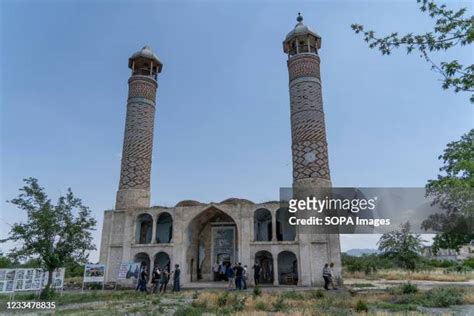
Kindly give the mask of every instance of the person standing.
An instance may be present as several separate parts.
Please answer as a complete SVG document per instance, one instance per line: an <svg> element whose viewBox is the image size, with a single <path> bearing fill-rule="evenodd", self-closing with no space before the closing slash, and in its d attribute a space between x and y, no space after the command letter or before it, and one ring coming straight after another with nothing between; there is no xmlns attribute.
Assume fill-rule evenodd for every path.
<svg viewBox="0 0 474 316"><path fill-rule="evenodd" d="M236 266L234 270L235 270L235 281L236 289L241 290L242 288L242 284L243 272L244 268L242 267L240 261Z"/></svg>
<svg viewBox="0 0 474 316"><path fill-rule="evenodd" d="M218 281L219 277L219 272L220 268L219 270L220 265L218 263L214 263L213 268L213 277L214 281Z"/></svg>
<svg viewBox="0 0 474 316"><path fill-rule="evenodd" d="M325 290L329 290L328 286L330 283L331 282L330 279L331 274L330 269L328 264L326 263L324 266L323 270L324 288Z"/></svg>
<svg viewBox="0 0 474 316"><path fill-rule="evenodd" d="M140 274L139 281L139 283L137 287L141 292L147 292L147 282L148 278L147 267L148 266L144 265Z"/></svg>
<svg viewBox="0 0 474 316"><path fill-rule="evenodd" d="M173 276L173 291L178 292L180 291L180 271L179 264L175 264L175 268Z"/></svg>
<svg viewBox="0 0 474 316"><path fill-rule="evenodd" d="M160 279L160 287L159 292L163 294L166 293L166 290L169 279L168 278L169 274L167 270L165 269L164 269L161 274Z"/></svg>
<svg viewBox="0 0 474 316"><path fill-rule="evenodd" d="M248 274L247 265L244 265L243 271L243 275L242 279L243 289L246 290L247 288L247 282Z"/></svg>
<svg viewBox="0 0 474 316"><path fill-rule="evenodd" d="M230 263L229 263L226 270L226 276L228 280L228 289L233 289L234 285L234 277L235 275L234 270Z"/></svg>
<svg viewBox="0 0 474 316"><path fill-rule="evenodd" d="M156 293L158 291L160 282L160 276L161 278L160 271L161 273L159 266L157 266L154 270L152 274L152 281L151 281L153 285L152 293Z"/></svg>
<svg viewBox="0 0 474 316"><path fill-rule="evenodd" d="M253 267L254 271L254 278L255 286L258 286L260 282L260 277L261 267L257 261Z"/></svg>

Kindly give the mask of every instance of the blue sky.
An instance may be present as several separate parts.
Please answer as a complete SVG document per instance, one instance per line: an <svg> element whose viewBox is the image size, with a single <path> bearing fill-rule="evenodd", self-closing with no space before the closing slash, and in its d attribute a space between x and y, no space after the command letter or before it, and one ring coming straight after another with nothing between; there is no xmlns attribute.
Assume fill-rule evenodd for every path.
<svg viewBox="0 0 474 316"><path fill-rule="evenodd" d="M440 163L437 158L448 142L456 140L473 126L473 109L468 96L442 90L439 76L416 54L408 55L402 50L383 58L378 51L368 49L362 38L351 31L350 24L358 22L381 33L431 30L432 20L420 12L415 1L271 1L1 1L1 140L0 239L6 236L10 224L25 218L23 214L4 201L15 197L24 177L36 176L54 199L69 187L90 206L99 223L94 236L99 248L103 210L113 208L118 184L126 105L128 70L126 61L131 54L146 44L151 46L165 64L159 77L152 174L152 205L173 205L181 200L220 201L230 197L241 197L256 201L277 200L280 186L291 186L291 164L288 78L282 40L295 25L297 12L302 12L305 22L322 36L321 66L331 172L334 186L399 187L423 187L427 180L436 176ZM472 49L464 48L433 56L435 60L457 59L472 64ZM342 249L374 246L374 237L343 238ZM453 7L470 7L470 3L449 2Z"/></svg>

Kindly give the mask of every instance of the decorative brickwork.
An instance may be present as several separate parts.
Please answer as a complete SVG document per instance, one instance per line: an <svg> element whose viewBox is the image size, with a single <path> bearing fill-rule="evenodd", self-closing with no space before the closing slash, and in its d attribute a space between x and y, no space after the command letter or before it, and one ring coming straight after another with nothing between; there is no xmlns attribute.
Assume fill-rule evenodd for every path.
<svg viewBox="0 0 474 316"><path fill-rule="evenodd" d="M149 199L150 179L152 159L153 132L154 126L155 106L154 108L156 94L157 84L155 80L149 77L140 76L132 76L129 80L129 101L127 106L127 110L122 157L119 191L117 198L117 208L140 207L147 207L147 199ZM147 99L142 101L135 99L137 98ZM141 193L136 190L144 190Z"/></svg>
<svg viewBox="0 0 474 316"><path fill-rule="evenodd" d="M317 178L330 180L330 175L328 163L328 154L326 138L325 125L320 79L319 57L315 54L302 54L291 57L288 61L288 65L290 84L291 119L292 135L293 171L293 180L296 181L309 178Z"/></svg>
<svg viewBox="0 0 474 316"><path fill-rule="evenodd" d="M300 55L296 55L288 60L289 77L291 81L298 78L303 77L315 77L319 79L320 77L319 57L314 54L304 54Z"/></svg>
<svg viewBox="0 0 474 316"><path fill-rule="evenodd" d="M129 92L128 99L132 98L137 97L145 98L151 101L155 102L156 94L156 83L150 82L154 79L142 76L137 76L136 75L137 79L133 78L133 76L129 82Z"/></svg>

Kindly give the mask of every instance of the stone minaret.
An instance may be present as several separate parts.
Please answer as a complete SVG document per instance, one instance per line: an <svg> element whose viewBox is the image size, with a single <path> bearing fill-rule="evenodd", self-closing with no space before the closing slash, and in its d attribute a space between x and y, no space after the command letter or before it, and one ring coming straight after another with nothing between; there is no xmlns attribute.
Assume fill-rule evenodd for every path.
<svg viewBox="0 0 474 316"><path fill-rule="evenodd" d="M129 88L125 129L122 157L119 189L117 193L116 204L116 209L148 208L150 205L150 181L152 158L153 132L154 126L155 104L157 85L157 76L161 71L163 65L158 58L152 51L150 47L146 46L129 58L129 67L132 72L130 79L128 80Z"/></svg>
<svg viewBox="0 0 474 316"><path fill-rule="evenodd" d="M293 194L295 198L303 198L309 196L319 196L328 194L331 184L328 160L328 154L321 85L319 48L321 48L321 37L303 23L303 17L298 14L296 27L287 35L283 45L284 51L288 56L289 85L291 116L292 150L293 166ZM307 231L298 234L300 246L300 267L302 274L302 285L315 285L321 283L321 271L324 263L333 261L336 265L336 272L340 270L340 252L339 237L336 233L331 235L320 234L316 231L311 235Z"/></svg>

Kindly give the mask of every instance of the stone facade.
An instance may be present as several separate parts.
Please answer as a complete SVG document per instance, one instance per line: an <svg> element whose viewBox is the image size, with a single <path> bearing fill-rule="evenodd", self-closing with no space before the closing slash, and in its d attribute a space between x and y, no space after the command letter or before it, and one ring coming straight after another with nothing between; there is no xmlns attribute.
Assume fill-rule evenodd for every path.
<svg viewBox="0 0 474 316"><path fill-rule="evenodd" d="M196 201L182 201L174 207L149 207L149 196L151 161L157 73L161 71L162 64L149 48L141 50L128 61L133 73L129 81L129 94L120 183L115 210L106 211L103 224L100 262L107 265L106 282L116 281L119 265L124 262L140 262L149 269L154 266L172 268L176 263L181 266L183 286L196 281L215 281L214 267L216 263L239 262L248 266L249 283L253 284L251 268L256 261L263 267L260 282L273 285L294 284L305 286L319 286L323 283L322 270L324 263L334 262L336 275L341 276L339 236L335 234L302 233L288 223L290 213L277 202L270 202L257 204L247 200L233 198L217 203L204 204ZM300 16L294 30L289 33L283 44L288 57L289 85L291 112L293 167L293 185L295 197L303 197L331 187L321 88L319 49L321 45L321 38L302 23Z"/></svg>

